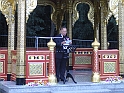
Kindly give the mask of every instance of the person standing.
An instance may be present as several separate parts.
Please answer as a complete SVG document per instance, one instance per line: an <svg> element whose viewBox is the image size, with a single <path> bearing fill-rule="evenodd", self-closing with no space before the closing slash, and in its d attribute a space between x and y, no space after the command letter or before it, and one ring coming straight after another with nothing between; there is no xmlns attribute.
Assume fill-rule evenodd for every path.
<svg viewBox="0 0 124 93"><path fill-rule="evenodd" d="M66 63L68 60L67 54L64 52L66 52L63 46L63 45L67 43L68 39L69 41L70 39L71 38L67 37L67 28L65 27L61 27L60 30L60 34L56 36L56 38L54 40L56 44L56 48L55 59L56 75L57 81L58 83L61 78L61 81L63 81L64 85L66 81L65 76L66 67ZM71 42L68 43L71 44Z"/></svg>

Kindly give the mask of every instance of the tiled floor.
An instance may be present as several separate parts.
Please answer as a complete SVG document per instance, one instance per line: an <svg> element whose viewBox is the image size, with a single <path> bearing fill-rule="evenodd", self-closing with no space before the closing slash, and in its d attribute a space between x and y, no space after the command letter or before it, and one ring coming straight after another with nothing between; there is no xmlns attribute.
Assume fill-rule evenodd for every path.
<svg viewBox="0 0 124 93"><path fill-rule="evenodd" d="M92 71L90 70L70 70L69 73L73 76L74 80L78 83L89 82L91 82ZM65 83L74 83L70 77L66 80L69 80Z"/></svg>

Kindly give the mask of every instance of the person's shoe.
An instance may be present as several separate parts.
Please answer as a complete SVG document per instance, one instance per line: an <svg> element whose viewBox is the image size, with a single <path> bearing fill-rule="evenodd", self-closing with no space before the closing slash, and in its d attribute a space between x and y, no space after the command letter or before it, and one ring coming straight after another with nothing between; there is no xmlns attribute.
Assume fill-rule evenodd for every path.
<svg viewBox="0 0 124 93"><path fill-rule="evenodd" d="M59 81L59 79L57 79L57 84Z"/></svg>
<svg viewBox="0 0 124 93"><path fill-rule="evenodd" d="M64 78L63 83L64 85L66 81L66 80Z"/></svg>
<svg viewBox="0 0 124 93"><path fill-rule="evenodd" d="M61 79L62 82L63 80L63 84L65 84L66 80L67 79Z"/></svg>

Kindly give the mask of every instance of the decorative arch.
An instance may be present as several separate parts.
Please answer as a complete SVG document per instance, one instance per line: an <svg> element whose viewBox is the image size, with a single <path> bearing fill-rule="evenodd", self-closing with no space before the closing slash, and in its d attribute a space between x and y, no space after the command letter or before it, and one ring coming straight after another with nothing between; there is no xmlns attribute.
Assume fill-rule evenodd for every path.
<svg viewBox="0 0 124 93"><path fill-rule="evenodd" d="M94 8L93 3L89 0L75 0L73 4L73 26L74 24L78 19L79 18L79 14L76 8L78 7L76 6L80 3L85 3L89 5L90 9L88 13L88 18L92 23L94 26Z"/></svg>
<svg viewBox="0 0 124 93"><path fill-rule="evenodd" d="M118 14L113 14L110 10L107 17L107 24L108 22L108 21L112 15L116 18L116 22L118 26Z"/></svg>
<svg viewBox="0 0 124 93"><path fill-rule="evenodd" d="M44 5L44 6L48 5L52 6L53 10L52 14L51 15L51 20L56 24L57 23L56 20L57 20L56 17L57 19L56 14L56 7L55 3L51 2L53 1L45 0L38 0L38 5Z"/></svg>
<svg viewBox="0 0 124 93"><path fill-rule="evenodd" d="M118 25L118 4L120 0L110 0L109 3L109 11L107 19L107 23L109 19L112 15L114 15L115 19L116 17L116 22ZM123 2L123 0L122 0L122 4Z"/></svg>

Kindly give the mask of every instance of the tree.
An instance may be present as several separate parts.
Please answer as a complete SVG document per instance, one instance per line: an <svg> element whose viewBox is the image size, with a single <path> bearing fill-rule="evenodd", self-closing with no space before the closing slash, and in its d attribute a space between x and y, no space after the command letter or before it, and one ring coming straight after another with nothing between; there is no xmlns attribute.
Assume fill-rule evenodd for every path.
<svg viewBox="0 0 124 93"><path fill-rule="evenodd" d="M51 6L37 6L35 10L30 14L29 19L27 23L27 36L50 36L50 31L51 27L50 29L51 23Z"/></svg>
<svg viewBox="0 0 124 93"><path fill-rule="evenodd" d="M116 20L114 16L112 15L108 21L107 28L107 37L108 41L117 41L117 38L118 34L116 33L118 33L117 29L118 31L118 26L116 24Z"/></svg>
<svg viewBox="0 0 124 93"><path fill-rule="evenodd" d="M0 35L7 35L8 33L8 29L6 19L4 15L3 15L1 11L0 12Z"/></svg>
<svg viewBox="0 0 124 93"><path fill-rule="evenodd" d="M87 15L89 10L89 5L84 3L80 3L79 5L78 3L77 9L79 13L79 18L75 23L73 29L73 39L89 40L92 40L94 35L93 33L94 31L93 30L93 26L91 22L89 20Z"/></svg>

